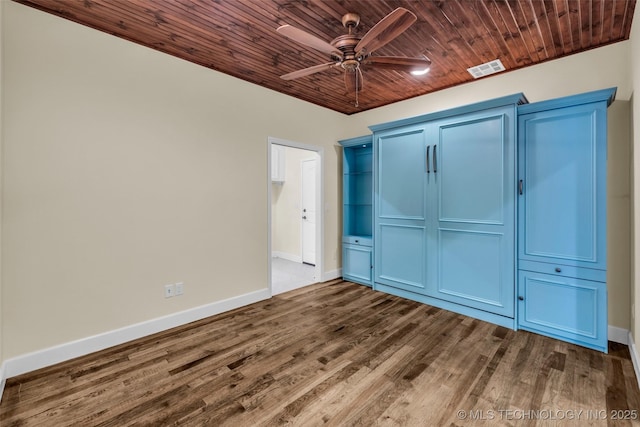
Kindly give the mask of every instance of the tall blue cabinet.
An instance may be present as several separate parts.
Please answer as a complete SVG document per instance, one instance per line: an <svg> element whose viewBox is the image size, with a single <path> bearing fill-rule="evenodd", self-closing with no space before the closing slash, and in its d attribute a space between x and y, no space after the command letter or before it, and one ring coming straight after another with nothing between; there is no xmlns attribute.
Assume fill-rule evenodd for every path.
<svg viewBox="0 0 640 427"><path fill-rule="evenodd" d="M514 298L516 275L515 261L516 211L515 199L517 106L527 101L521 93L472 105L418 117L369 127L374 133L374 289L379 290L490 321L513 328L515 315Z"/></svg>
<svg viewBox="0 0 640 427"><path fill-rule="evenodd" d="M412 118L371 126L374 135L339 142L344 146L343 206L343 277L389 293L515 329L522 329L607 352L606 203L607 111L615 96L615 88L529 104L522 93Z"/></svg>
<svg viewBox="0 0 640 427"><path fill-rule="evenodd" d="M343 147L343 195L342 274L345 279L368 286L372 286L373 222L373 156L372 135L338 141Z"/></svg>
<svg viewBox="0 0 640 427"><path fill-rule="evenodd" d="M518 327L606 352L607 346L606 233L607 108L615 97L615 88L525 105L519 107L518 213L519 231L518 257L519 267L518 294Z"/></svg>

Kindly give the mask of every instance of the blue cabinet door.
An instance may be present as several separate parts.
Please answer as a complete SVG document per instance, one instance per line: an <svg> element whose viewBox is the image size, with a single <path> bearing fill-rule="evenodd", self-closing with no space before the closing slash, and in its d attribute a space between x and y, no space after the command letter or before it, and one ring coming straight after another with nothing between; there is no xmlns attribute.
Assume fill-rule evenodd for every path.
<svg viewBox="0 0 640 427"><path fill-rule="evenodd" d="M372 247L350 244L343 244L343 269L342 274L344 279L371 286L372 284Z"/></svg>
<svg viewBox="0 0 640 427"><path fill-rule="evenodd" d="M522 188L519 205L520 228L519 259L604 270L606 266L606 115L607 102L598 102L525 114L519 116L519 176Z"/></svg>
<svg viewBox="0 0 640 427"><path fill-rule="evenodd" d="M605 352L607 351L607 295L605 283L528 271L519 271L519 328L543 334Z"/></svg>
<svg viewBox="0 0 640 427"><path fill-rule="evenodd" d="M428 247L429 232L428 228L426 154L426 131L424 126L414 126L399 130L377 133L375 137L375 160L376 164L374 209L375 213L374 236L375 260L374 264L375 282L418 293L424 293L427 281L429 252Z"/></svg>
<svg viewBox="0 0 640 427"><path fill-rule="evenodd" d="M433 188L436 198L437 211L433 217L433 227L436 231L436 252L432 254L437 261L437 265L431 270L435 276L429 282L428 294L441 299L513 318L515 313L514 295L516 279L515 256L515 222L516 218L515 197L516 134L514 125L516 112L514 105L481 111L441 120L433 124Z"/></svg>

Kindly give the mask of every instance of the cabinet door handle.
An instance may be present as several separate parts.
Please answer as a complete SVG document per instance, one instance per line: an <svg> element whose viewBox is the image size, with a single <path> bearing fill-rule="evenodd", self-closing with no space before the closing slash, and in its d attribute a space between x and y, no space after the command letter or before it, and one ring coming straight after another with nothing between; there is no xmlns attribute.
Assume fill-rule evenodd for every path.
<svg viewBox="0 0 640 427"><path fill-rule="evenodd" d="M436 173L437 173L437 156L436 151L437 145L434 145L433 152L433 172Z"/></svg>
<svg viewBox="0 0 640 427"><path fill-rule="evenodd" d="M519 194L522 195L523 193L523 180L521 180L523 179L519 180L518 187Z"/></svg>
<svg viewBox="0 0 640 427"><path fill-rule="evenodd" d="M430 173L429 161L429 157L430 145L428 145L426 151L426 172L429 173Z"/></svg>

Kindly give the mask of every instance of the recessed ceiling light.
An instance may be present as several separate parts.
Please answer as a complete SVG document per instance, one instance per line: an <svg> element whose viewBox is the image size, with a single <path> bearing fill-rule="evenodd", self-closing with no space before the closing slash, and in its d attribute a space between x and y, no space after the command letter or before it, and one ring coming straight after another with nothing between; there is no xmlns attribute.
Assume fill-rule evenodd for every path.
<svg viewBox="0 0 640 427"><path fill-rule="evenodd" d="M415 76L419 76L427 74L429 72L430 68L428 68L421 70L417 70L411 71L411 74Z"/></svg>

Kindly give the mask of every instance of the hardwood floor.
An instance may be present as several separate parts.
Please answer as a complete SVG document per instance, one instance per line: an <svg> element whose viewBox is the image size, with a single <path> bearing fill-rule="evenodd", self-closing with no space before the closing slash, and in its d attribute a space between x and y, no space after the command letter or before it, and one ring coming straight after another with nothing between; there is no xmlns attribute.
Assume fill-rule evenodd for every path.
<svg viewBox="0 0 640 427"><path fill-rule="evenodd" d="M278 295L271 299L126 344L8 380L0 408L0 426L78 426L172 425L205 426L317 425L450 426L493 425L636 425L640 416L640 393L626 346L610 343L609 355L522 331L515 331L439 309L370 290L362 286L337 280Z"/></svg>

